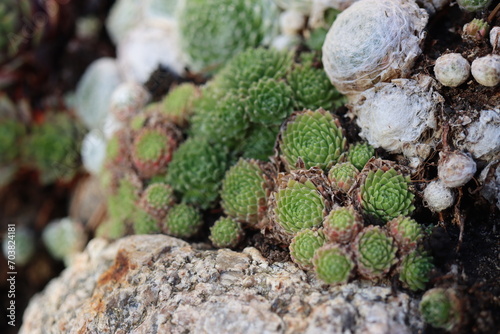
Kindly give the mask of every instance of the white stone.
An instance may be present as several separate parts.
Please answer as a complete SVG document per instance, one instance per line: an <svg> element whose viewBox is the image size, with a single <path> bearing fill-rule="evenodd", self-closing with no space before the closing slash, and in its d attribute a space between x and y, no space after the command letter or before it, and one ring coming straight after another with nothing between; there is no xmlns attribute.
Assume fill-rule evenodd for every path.
<svg viewBox="0 0 500 334"><path fill-rule="evenodd" d="M152 72L156 70L160 65L167 68L178 75L183 75L185 71L186 63L179 44L179 39L177 26L175 23L167 21L153 23L151 22L145 22L131 30L124 39L123 42L118 45L117 52L118 63L121 71L127 80L141 83L145 83L149 78Z"/></svg>
<svg viewBox="0 0 500 334"><path fill-rule="evenodd" d="M456 144L460 149L470 152L475 158L491 161L500 158L500 109L492 109L490 110L483 110L480 112L479 119L469 124L465 131L458 133Z"/></svg>
<svg viewBox="0 0 500 334"><path fill-rule="evenodd" d="M310 13L312 5L314 0L274 0L275 3L281 8L285 10L291 10L298 11L305 15L307 15Z"/></svg>
<svg viewBox="0 0 500 334"><path fill-rule="evenodd" d="M296 10L291 9L285 11L281 13L279 19L281 32L286 35L290 35L294 36L298 34L304 27L305 23L305 16L300 12Z"/></svg>
<svg viewBox="0 0 500 334"><path fill-rule="evenodd" d="M500 55L491 54L486 56L475 59L472 63L471 69L472 75L477 82L482 85L489 87L494 87L500 83Z"/></svg>
<svg viewBox="0 0 500 334"><path fill-rule="evenodd" d="M434 70L435 76L438 81L445 86L452 87L456 87L460 85L466 81L470 74L470 64L461 54L457 53L449 53L438 58L435 63Z"/></svg>
<svg viewBox="0 0 500 334"><path fill-rule="evenodd" d="M498 26L496 26L491 29L489 34L490 40L490 44L492 45L493 49L494 52L500 50L500 27Z"/></svg>
<svg viewBox="0 0 500 334"><path fill-rule="evenodd" d="M459 151L447 152L443 151L439 153L438 172L438 176L443 184L447 187L452 188L459 187L464 185L471 180L476 171L476 163L470 155Z"/></svg>
<svg viewBox="0 0 500 334"><path fill-rule="evenodd" d="M133 82L126 82L119 85L112 93L110 101L110 110L117 119L121 121L127 121L141 110L148 102L151 98L150 94L143 86Z"/></svg>
<svg viewBox="0 0 500 334"><path fill-rule="evenodd" d="M358 93L372 87L378 82L387 82L392 79L405 77L409 75L415 61L422 51L421 46L425 36L424 29L428 20L428 14L424 9L420 9L413 1L393 0L361 0L353 4L339 15L328 32L322 49L324 68L333 85L342 93L350 95Z"/></svg>
<svg viewBox="0 0 500 334"><path fill-rule="evenodd" d="M84 166L87 171L92 174L96 175L100 172L105 159L106 153L106 140L103 135L102 131L94 129L87 133L84 138L82 142L81 152L82 160Z"/></svg>
<svg viewBox="0 0 500 334"><path fill-rule="evenodd" d="M349 107L357 117L356 121L361 130L360 135L376 148L381 147L390 152L396 153L407 152L414 152L419 155L421 150L407 147L419 144L418 140L426 130L436 128L436 111L443 98L440 95L425 87L420 86L416 80L410 79L402 79L387 83L380 83L360 94L358 100Z"/></svg>
<svg viewBox="0 0 500 334"><path fill-rule="evenodd" d="M453 191L449 188L444 185L440 180L436 180L429 183L424 190L423 197L424 203L428 208L434 212L440 212L450 207L454 204L455 198Z"/></svg>
<svg viewBox="0 0 500 334"><path fill-rule="evenodd" d="M93 62L86 70L79 82L77 86L73 101L76 113L88 129L99 129L102 125L108 113L109 109L110 96L115 89L122 81L116 61L111 58L100 58Z"/></svg>

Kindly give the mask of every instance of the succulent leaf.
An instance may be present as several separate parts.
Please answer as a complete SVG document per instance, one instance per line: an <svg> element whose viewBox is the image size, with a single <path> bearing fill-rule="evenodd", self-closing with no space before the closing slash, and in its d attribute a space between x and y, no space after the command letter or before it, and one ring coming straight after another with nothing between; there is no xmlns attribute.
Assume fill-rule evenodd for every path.
<svg viewBox="0 0 500 334"><path fill-rule="evenodd" d="M345 244L351 242L363 228L363 223L361 215L351 206L347 207L339 207L331 211L325 218L323 224L325 234L330 241Z"/></svg>
<svg viewBox="0 0 500 334"><path fill-rule="evenodd" d="M302 112L292 115L284 126L280 136L279 149L284 163L287 169L294 169L299 159L303 161L305 168L316 166L323 169L327 169L337 162L342 153L346 147L346 140L338 123L330 113L322 109L316 111L306 110Z"/></svg>
<svg viewBox="0 0 500 334"><path fill-rule="evenodd" d="M325 243L326 239L324 233L319 230L306 229L297 233L292 240L289 246L290 254L292 259L300 268L305 269L312 269L312 260L316 250L321 247Z"/></svg>
<svg viewBox="0 0 500 334"><path fill-rule="evenodd" d="M217 197L220 185L227 167L227 152L225 148L217 145L213 145L203 139L197 138L189 138L175 151L166 176L167 183L171 185L173 189L181 194L184 202L197 205L202 208L209 208Z"/></svg>
<svg viewBox="0 0 500 334"><path fill-rule="evenodd" d="M221 204L226 214L237 221L249 223L252 225L256 225L260 217L267 207L267 201L266 186L263 172L256 161L240 159L237 163L227 171L222 182L221 195Z"/></svg>
<svg viewBox="0 0 500 334"><path fill-rule="evenodd" d="M218 248L232 248L236 247L243 237L244 233L240 223L230 218L222 217L218 219L210 229L210 235L209 237L213 245Z"/></svg>
<svg viewBox="0 0 500 334"><path fill-rule="evenodd" d="M389 272L392 267L397 261L396 254L397 248L393 239L383 230L378 226L370 226L361 231L356 238L354 245L355 255L359 273L364 277L368 279L374 279L381 278Z"/></svg>
<svg viewBox="0 0 500 334"><path fill-rule="evenodd" d="M425 290L425 285L429 280L429 276L430 272L434 267L431 261L431 257L425 253L417 250L413 250L407 255L403 259L399 268L399 279L403 284L409 288L414 291L421 290Z"/></svg>
<svg viewBox="0 0 500 334"><path fill-rule="evenodd" d="M408 187L409 179L400 174L393 168L386 171L380 169L368 171L365 181L361 186L360 191L360 200L362 207L365 212L375 216L380 219L387 221L400 215L409 216L415 208L412 203L414 196L410 191Z"/></svg>
<svg viewBox="0 0 500 334"><path fill-rule="evenodd" d="M314 269L318 277L327 284L340 284L347 283L355 265L349 254L337 244L327 244L316 250L313 259Z"/></svg>
<svg viewBox="0 0 500 334"><path fill-rule="evenodd" d="M171 235L176 237L187 238L195 235L199 230L203 223L201 215L199 211L193 207L186 204L182 203L173 206L169 211L162 224L162 229L166 234Z"/></svg>

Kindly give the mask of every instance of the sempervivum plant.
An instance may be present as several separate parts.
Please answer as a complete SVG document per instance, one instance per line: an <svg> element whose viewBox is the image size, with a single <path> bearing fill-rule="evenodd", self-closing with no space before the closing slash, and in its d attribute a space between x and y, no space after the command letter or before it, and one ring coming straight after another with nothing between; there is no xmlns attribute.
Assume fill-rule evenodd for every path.
<svg viewBox="0 0 500 334"><path fill-rule="evenodd" d="M357 144L351 145L347 153L347 157L348 161L352 163L358 170L362 170L368 161L375 155L375 151L372 146L365 142L358 142Z"/></svg>
<svg viewBox="0 0 500 334"><path fill-rule="evenodd" d="M184 202L197 205L202 208L206 208L210 207L217 197L220 185L227 167L227 152L225 148L217 145L213 145L201 138L190 138L182 143L174 154L169 166L166 178L168 184L172 186L174 190L180 193Z"/></svg>
<svg viewBox="0 0 500 334"><path fill-rule="evenodd" d="M129 171L124 173L116 183L111 190L111 194L108 198L108 214L111 220L121 222L123 225L128 220L132 218L136 209L136 202L139 200L142 189L142 183L135 173Z"/></svg>
<svg viewBox="0 0 500 334"><path fill-rule="evenodd" d="M258 49L248 49L231 59L223 69L218 74L215 80L217 86L224 90L230 90L247 91L252 85L260 80L270 78L276 79L283 78L292 64L292 55L272 49L256 48Z"/></svg>
<svg viewBox="0 0 500 334"><path fill-rule="evenodd" d="M343 163L339 163L335 165L329 170L328 174L328 178L332 185L333 189L342 191L347 193L352 186L354 185L356 177L359 173L358 169L350 162Z"/></svg>
<svg viewBox="0 0 500 334"><path fill-rule="evenodd" d="M140 175L147 178L165 171L168 164L177 145L176 139L163 129L159 128L142 128L135 136L131 149L132 160Z"/></svg>
<svg viewBox="0 0 500 334"><path fill-rule="evenodd" d="M241 159L227 171L222 182L221 195L221 204L226 214L238 221L248 223L254 227L265 213L267 206L267 189L266 180L262 169L257 161Z"/></svg>
<svg viewBox="0 0 500 334"><path fill-rule="evenodd" d="M291 259L302 269L312 269L312 261L315 251L322 246L323 246L326 241L325 234L320 230L310 229L306 229L299 232L295 235L290 244L289 247Z"/></svg>
<svg viewBox="0 0 500 334"><path fill-rule="evenodd" d="M420 241L424 237L422 226L413 219L403 216L399 216L388 222L386 226L389 232L394 238L398 244L401 251L406 252L416 247Z"/></svg>
<svg viewBox="0 0 500 334"><path fill-rule="evenodd" d="M116 131L108 141L106 147L106 154L105 163L106 167L111 168L119 167L120 168L127 167L131 166L130 157L129 147L130 143L130 132L126 129L121 129Z"/></svg>
<svg viewBox="0 0 500 334"><path fill-rule="evenodd" d="M177 13L180 31L182 49L188 56L191 69L197 72L208 72L212 71L238 53L250 47L254 47L268 43L277 32L277 18L278 12L277 7L272 0L187 0Z"/></svg>
<svg viewBox="0 0 500 334"><path fill-rule="evenodd" d="M453 289L434 288L427 291L423 296L419 306L420 312L424 321L434 327L444 329L450 331L457 325L460 323L461 317L461 305L457 295Z"/></svg>
<svg viewBox="0 0 500 334"><path fill-rule="evenodd" d="M155 217L148 212L140 208L135 211L133 218L133 223L132 227L135 234L152 234L161 232L159 222L156 217Z"/></svg>
<svg viewBox="0 0 500 334"><path fill-rule="evenodd" d="M430 271L433 269L432 259L424 252L417 250L413 250L407 255L403 259L398 269L399 273L399 279L405 286L414 291L419 290L425 290L425 285L429 280Z"/></svg>
<svg viewBox="0 0 500 334"><path fill-rule="evenodd" d="M364 212L372 215L384 221L390 220L401 215L405 216L409 216L415 208L413 205L414 194L409 190L409 178L404 176L396 170L395 164L389 161L379 160L370 160L360 174L359 182L360 186L357 199Z"/></svg>
<svg viewBox="0 0 500 334"><path fill-rule="evenodd" d="M161 225L163 233L177 237L186 238L194 236L199 230L203 223L200 212L192 206L182 203L174 205L168 212Z"/></svg>
<svg viewBox="0 0 500 334"><path fill-rule="evenodd" d="M183 127L187 125L192 113L194 102L199 96L198 87L191 83L184 83L173 88L160 103L159 107L161 112L165 115L167 119L178 126Z"/></svg>
<svg viewBox="0 0 500 334"><path fill-rule="evenodd" d="M313 260L314 269L318 277L324 282L328 284L342 284L347 282L352 274L353 269L355 265L354 262L348 252L337 244L327 244L316 250Z"/></svg>
<svg viewBox="0 0 500 334"><path fill-rule="evenodd" d="M87 236L83 227L82 224L69 218L64 218L54 221L53 221L46 226L42 234L42 239L49 252L56 259L63 260L67 266L70 262L73 255L81 251L84 247L87 241Z"/></svg>
<svg viewBox="0 0 500 334"><path fill-rule="evenodd" d="M172 187L167 184L163 183L153 183L148 185L143 192L139 201L139 206L148 213L152 216L158 219L162 218L166 215L168 210L173 204L175 200Z"/></svg>
<svg viewBox="0 0 500 334"><path fill-rule="evenodd" d="M25 152L25 161L31 165L35 165L40 171L42 183L50 183L58 179L65 180L71 179L75 174L80 165L79 162L79 154L83 132L81 126L65 113L58 113L56 114L51 114L45 119L43 123L34 126L24 146Z"/></svg>
<svg viewBox="0 0 500 334"><path fill-rule="evenodd" d="M210 235L209 237L213 245L218 248L233 248L237 246L244 236L244 232L242 228L240 223L230 218L226 217L222 217L218 219L210 229Z"/></svg>
<svg viewBox="0 0 500 334"><path fill-rule="evenodd" d="M329 209L331 204L326 193L329 189L323 172L319 169L312 169L308 170L300 170L295 173L279 174L277 180L277 187L276 191L272 193L269 200L270 220L268 228L271 232L270 237L275 239L284 244L289 244L293 236L298 232L304 229L320 226Z"/></svg>
<svg viewBox="0 0 500 334"><path fill-rule="evenodd" d="M355 240L353 245L356 261L360 275L368 279L376 279L381 278L388 273L397 261L396 253L397 249L395 242L383 229L378 226L369 226L359 233Z"/></svg>
<svg viewBox="0 0 500 334"><path fill-rule="evenodd" d="M312 67L309 63L294 66L287 76L287 80L293 91L295 108L298 110L306 109L315 110L319 108L332 111L333 109L342 105L344 101L341 94L333 87L323 69Z"/></svg>
<svg viewBox="0 0 500 334"><path fill-rule="evenodd" d="M0 165L12 163L14 159L18 157L20 153L20 145L18 145L25 132L25 128L23 124L17 120L11 119L4 119L0 118L0 153L1 151L0 160Z"/></svg>
<svg viewBox="0 0 500 334"><path fill-rule="evenodd" d="M258 125L251 128L250 129L247 136L237 149L241 152L242 157L247 158L257 159L263 161L267 161L274 153L274 146L277 136L279 132L279 126L275 126L267 127L260 125Z"/></svg>
<svg viewBox="0 0 500 334"><path fill-rule="evenodd" d="M315 110L317 111L306 110L294 113L283 126L279 138L279 150L281 158L287 170L295 169L298 162L302 161L305 168L316 166L323 169L327 169L337 162L339 158L346 148L346 141L339 123L332 114L322 109Z"/></svg>
<svg viewBox="0 0 500 334"><path fill-rule="evenodd" d="M286 83L268 78L267 79L263 79L252 85L248 92L248 97L246 105L246 111L250 121L268 126L271 125L280 125L286 117L290 115L292 111L292 100L291 98L292 92Z"/></svg>
<svg viewBox="0 0 500 334"><path fill-rule="evenodd" d="M351 242L363 228L363 221L361 215L351 206L347 207L339 207L332 210L325 218L323 224L325 234L330 241L345 244Z"/></svg>

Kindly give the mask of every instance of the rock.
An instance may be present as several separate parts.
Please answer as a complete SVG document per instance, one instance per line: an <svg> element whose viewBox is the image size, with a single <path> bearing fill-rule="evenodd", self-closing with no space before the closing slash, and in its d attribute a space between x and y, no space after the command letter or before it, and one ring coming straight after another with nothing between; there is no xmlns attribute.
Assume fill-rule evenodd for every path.
<svg viewBox="0 0 500 334"><path fill-rule="evenodd" d="M33 298L24 315L24 323L19 333L66 332L93 333L286 333L411 333L422 329L423 325L417 311L418 301L403 292L393 293L390 287L374 286L367 282L357 282L335 287L325 287L290 262L268 263L255 248L247 248L240 253L225 249L216 251L196 249L185 242L165 235L137 235L124 238L110 244L102 239L93 239L85 251L76 258L74 263L48 285L45 290Z"/></svg>

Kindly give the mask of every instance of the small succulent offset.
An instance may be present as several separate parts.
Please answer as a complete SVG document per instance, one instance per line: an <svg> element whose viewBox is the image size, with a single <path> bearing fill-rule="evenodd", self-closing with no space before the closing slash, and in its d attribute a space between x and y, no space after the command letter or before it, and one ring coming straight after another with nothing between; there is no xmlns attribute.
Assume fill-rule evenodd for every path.
<svg viewBox="0 0 500 334"><path fill-rule="evenodd" d="M167 215L161 224L163 233L176 237L187 238L194 236L199 230L203 223L200 212L192 206L182 203L174 205L168 212Z"/></svg>
<svg viewBox="0 0 500 334"><path fill-rule="evenodd" d="M64 260L65 264L69 265L72 256L83 249L87 241L87 237L83 227L80 223L69 218L64 218L59 220L53 221L46 226L42 234L42 240L50 253L56 260Z"/></svg>
<svg viewBox="0 0 500 334"><path fill-rule="evenodd" d="M140 175L144 177L150 177L165 171L167 165L170 161L174 150L177 144L175 138L169 135L168 132L158 128L154 129L146 128L142 128L136 135L133 141L131 152L132 160Z"/></svg>
<svg viewBox="0 0 500 334"><path fill-rule="evenodd" d="M155 217L145 210L140 208L134 212L133 221L133 229L135 234L150 234L159 233L161 230L157 218Z"/></svg>
<svg viewBox="0 0 500 334"><path fill-rule="evenodd" d="M315 166L323 169L327 169L337 162L341 155L346 149L346 139L338 121L328 112L323 109L319 109L315 111L307 110L295 113L291 116L283 126L279 139L279 149L282 160L287 170L291 170L296 169L297 162L302 161L306 169Z"/></svg>
<svg viewBox="0 0 500 334"><path fill-rule="evenodd" d="M242 228L240 223L230 218L224 217L219 218L210 229L210 234L209 238L214 246L218 248L233 248L237 246L244 236L244 232Z"/></svg>
<svg viewBox="0 0 500 334"><path fill-rule="evenodd" d="M335 165L329 170L328 174L328 178L332 185L333 189L341 191L347 193L354 184L359 171L353 164L349 162L339 163Z"/></svg>
<svg viewBox="0 0 500 334"><path fill-rule="evenodd" d="M289 244L292 237L298 232L304 229L320 226L327 211L327 206L329 205L314 183L309 179L301 180L291 175L279 175L278 178L281 178L277 191L272 194L270 198L270 207L272 217L270 222L273 233L272 237L285 244Z"/></svg>
<svg viewBox="0 0 500 334"><path fill-rule="evenodd" d="M347 153L347 157L348 161L352 163L358 170L362 170L368 161L375 155L375 151L373 147L369 144L365 142L359 142L350 146L350 147Z"/></svg>
<svg viewBox="0 0 500 334"><path fill-rule="evenodd" d="M143 192L139 201L139 206L148 213L152 216L158 219L162 219L167 213L169 208L174 204L175 200L172 187L167 184L163 183L153 183L148 185Z"/></svg>
<svg viewBox="0 0 500 334"><path fill-rule="evenodd" d="M377 279L382 277L388 273L397 261L396 253L397 251L397 247L392 237L387 234L383 229L378 226L369 226L359 233L355 240L353 246L359 274L368 279Z"/></svg>
<svg viewBox="0 0 500 334"><path fill-rule="evenodd" d="M352 273L355 264L348 252L340 246L336 244L327 244L316 250L313 260L314 269L318 277L327 284L346 284Z"/></svg>
<svg viewBox="0 0 500 334"><path fill-rule="evenodd" d="M136 204L140 197L142 189L142 183L138 177L132 172L127 172L117 181L116 189L112 189L112 193L108 198L108 215L112 221L118 221L125 225L127 221L132 218L136 209Z"/></svg>
<svg viewBox="0 0 500 334"><path fill-rule="evenodd" d="M227 153L224 147L213 145L201 138L190 138L183 142L174 153L167 172L166 181L172 186L174 190L180 193L184 202L196 205L203 209L210 207L218 196L219 188L227 166Z"/></svg>
<svg viewBox="0 0 500 334"><path fill-rule="evenodd" d="M492 0L457 0L456 2L462 10L469 12L474 12L479 11L485 9L490 5L491 1Z"/></svg>
<svg viewBox="0 0 500 334"><path fill-rule="evenodd" d="M20 153L20 147L19 143L22 139L25 133L25 128L22 123L16 120L12 119L0 119L0 165L9 164L19 157Z"/></svg>
<svg viewBox="0 0 500 334"><path fill-rule="evenodd" d="M396 241L401 251L406 252L417 247L418 243L423 239L424 235L423 231L422 226L413 219L406 217L402 216L398 216L387 223L386 227L391 235Z"/></svg>
<svg viewBox="0 0 500 334"><path fill-rule="evenodd" d="M50 114L42 124L36 125L32 128L31 134L26 138L26 142L24 156L25 161L35 166L39 169L42 183L47 184L59 179L69 181L76 173L80 166L79 161L79 155L83 131L78 123L65 113Z"/></svg>
<svg viewBox="0 0 500 334"><path fill-rule="evenodd" d="M414 291L421 290L425 290L425 285L429 280L429 275L431 271L434 267L432 263L432 258L424 252L417 250L413 250L403 258L398 270L399 272L399 280L406 286L410 289Z"/></svg>
<svg viewBox="0 0 500 334"><path fill-rule="evenodd" d="M180 127L185 127L189 122L191 116L195 101L199 96L198 88L193 83L183 83L173 88L159 104L160 111L164 114L169 121Z"/></svg>
<svg viewBox="0 0 500 334"><path fill-rule="evenodd" d="M279 126L274 126L268 127L257 125L250 128L248 134L245 139L240 145L237 150L241 152L242 157L246 158L257 159L263 161L267 161L274 153L274 146L277 136L279 132Z"/></svg>
<svg viewBox="0 0 500 334"><path fill-rule="evenodd" d="M332 210L325 218L323 224L324 232L330 241L343 244L346 244L352 241L363 228L363 221L361 215L351 206L347 207L339 207Z"/></svg>
<svg viewBox="0 0 500 334"><path fill-rule="evenodd" d="M295 65L287 76L287 81L292 89L295 102L295 106L296 110L308 109L313 110L321 108L326 110L333 111L333 109L343 105L344 101L342 96L333 86L323 70L319 68L315 68L309 64L303 64L299 65Z"/></svg>
<svg viewBox="0 0 500 334"><path fill-rule="evenodd" d="M250 47L255 47L269 43L271 38L277 35L278 9L272 0L224 0L220 1L208 0L186 0L177 13L181 38L181 47L188 56L190 68L196 72L212 72L227 61L233 56Z"/></svg>
<svg viewBox="0 0 500 334"><path fill-rule="evenodd" d="M381 165L381 168L377 167L368 166L361 172L362 180L357 199L364 211L384 221L388 221L401 215L408 216L412 213L415 208L413 205L414 194L408 188L409 179L398 172L395 168ZM383 162L374 160L374 163Z"/></svg>
<svg viewBox="0 0 500 334"><path fill-rule="evenodd" d="M280 125L286 117L287 117L291 114L293 109L291 96L292 92L289 86L282 81L278 81L274 79L266 78L268 79L262 79L251 86L248 92L248 98L246 104L246 112L250 121L267 126L276 125Z"/></svg>
<svg viewBox="0 0 500 334"><path fill-rule="evenodd" d="M420 312L425 322L436 328L441 328L450 331L461 322L461 307L459 299L454 290L450 289L434 288L425 292L419 306Z"/></svg>
<svg viewBox="0 0 500 334"><path fill-rule="evenodd" d="M305 269L312 269L312 260L316 250L324 245L326 238L324 234L321 230L306 229L297 233L292 240L289 246L290 254L291 258L300 268Z"/></svg>
<svg viewBox="0 0 500 334"><path fill-rule="evenodd" d="M250 224L251 226L255 226L265 213L267 206L267 188L264 174L258 162L254 160L249 160L241 159L227 171L222 182L221 195L221 204L226 215L238 221Z"/></svg>

